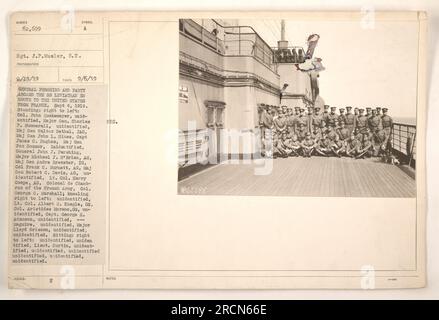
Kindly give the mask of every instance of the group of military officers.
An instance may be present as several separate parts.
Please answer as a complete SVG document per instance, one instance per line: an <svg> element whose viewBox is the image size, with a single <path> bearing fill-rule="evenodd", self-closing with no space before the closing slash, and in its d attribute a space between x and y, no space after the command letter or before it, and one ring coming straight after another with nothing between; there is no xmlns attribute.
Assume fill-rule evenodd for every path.
<svg viewBox="0 0 439 320"><path fill-rule="evenodd" d="M337 108L324 105L324 111L317 107L308 107L306 113L304 108L297 107L293 108L285 106L276 106L260 104L260 121L263 149L268 157L280 157L297 156L310 157L314 155L342 157L346 156L356 158L388 156L390 152L390 138L393 122L392 118L388 114L388 108L353 108L349 106L341 108L337 112Z"/></svg>

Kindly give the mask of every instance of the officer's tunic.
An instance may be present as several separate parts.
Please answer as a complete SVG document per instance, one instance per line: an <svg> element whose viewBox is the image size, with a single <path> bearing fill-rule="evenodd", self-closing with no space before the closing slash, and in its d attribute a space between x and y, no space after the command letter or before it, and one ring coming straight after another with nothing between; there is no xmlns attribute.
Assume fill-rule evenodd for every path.
<svg viewBox="0 0 439 320"><path fill-rule="evenodd" d="M390 116L386 115L383 115L381 119L383 130L385 131L387 139L390 136L391 130L393 124L393 120Z"/></svg>
<svg viewBox="0 0 439 320"><path fill-rule="evenodd" d="M330 113L327 118L327 126L330 127L335 127L335 123L338 117L335 113Z"/></svg>
<svg viewBox="0 0 439 320"><path fill-rule="evenodd" d="M370 117L368 121L368 125L371 131L374 132L375 132L378 127L379 129L380 123L381 125L381 120L380 116L375 115L375 116Z"/></svg>
<svg viewBox="0 0 439 320"><path fill-rule="evenodd" d="M354 114L351 113L347 113L345 119L345 125L347 129L348 129L350 134L352 133L355 127L355 123L356 117Z"/></svg>
<svg viewBox="0 0 439 320"><path fill-rule="evenodd" d="M346 140L350 138L351 134L351 132L348 128L344 127L346 128L342 128L338 130L338 134L340 139L342 140Z"/></svg>
<svg viewBox="0 0 439 320"><path fill-rule="evenodd" d="M360 132L364 132L364 131L368 125L368 120L367 116L363 115L361 116L359 116L357 120L357 124L356 126L359 130Z"/></svg>

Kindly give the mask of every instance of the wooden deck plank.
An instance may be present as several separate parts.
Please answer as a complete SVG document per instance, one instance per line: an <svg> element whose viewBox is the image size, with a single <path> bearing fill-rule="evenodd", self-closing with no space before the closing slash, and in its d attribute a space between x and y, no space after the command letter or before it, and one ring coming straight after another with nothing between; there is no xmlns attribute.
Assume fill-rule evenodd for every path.
<svg viewBox="0 0 439 320"><path fill-rule="evenodd" d="M235 164L225 163L211 168L179 182L179 190L185 190L181 194L237 195L297 196L346 197L416 197L416 184L414 180L396 166L379 162L374 159L363 159L314 157L312 158L299 158L277 159L273 160L273 171L267 175L255 175L254 170L256 166L252 164Z"/></svg>

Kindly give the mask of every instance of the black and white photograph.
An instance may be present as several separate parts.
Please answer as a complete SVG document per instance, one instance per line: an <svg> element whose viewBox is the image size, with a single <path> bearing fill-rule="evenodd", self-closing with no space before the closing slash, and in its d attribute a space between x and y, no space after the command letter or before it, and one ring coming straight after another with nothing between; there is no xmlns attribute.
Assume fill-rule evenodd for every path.
<svg viewBox="0 0 439 320"><path fill-rule="evenodd" d="M418 72L418 29L416 24L399 21L376 20L366 14L359 20L311 20L179 19L179 102L178 193L184 195L219 195L408 198L416 197L416 127Z"/></svg>

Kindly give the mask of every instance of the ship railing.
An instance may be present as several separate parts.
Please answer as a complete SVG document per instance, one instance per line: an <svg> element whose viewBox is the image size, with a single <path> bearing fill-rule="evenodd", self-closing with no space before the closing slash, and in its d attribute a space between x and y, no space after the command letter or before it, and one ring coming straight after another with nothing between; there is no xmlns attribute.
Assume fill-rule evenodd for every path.
<svg viewBox="0 0 439 320"><path fill-rule="evenodd" d="M406 164L414 168L415 168L416 164L416 125L412 125L400 123L393 123L391 137L390 139L392 147L393 152L397 154Z"/></svg>
<svg viewBox="0 0 439 320"><path fill-rule="evenodd" d="M209 31L192 19L179 19L179 31L184 34L221 54L228 56L252 56L275 72L277 66L273 63L274 59L273 51L271 48L259 35L251 26L222 26L218 21L213 20L217 26L217 35ZM218 36L219 34L223 35L224 39L222 39Z"/></svg>
<svg viewBox="0 0 439 320"><path fill-rule="evenodd" d="M224 54L225 52L224 45L224 41L220 39L213 33L209 31L200 25L196 22L190 19L179 19L179 31L187 35L193 39L198 41L203 44L219 53Z"/></svg>
<svg viewBox="0 0 439 320"><path fill-rule="evenodd" d="M189 130L183 131L182 129L179 133L178 152L178 163L179 167L183 167L198 163L201 163L207 160L209 155L209 129L205 129Z"/></svg>
<svg viewBox="0 0 439 320"><path fill-rule="evenodd" d="M251 26L222 26L224 29L224 40L226 55L231 56L252 56L275 71L275 66L273 63L274 56L271 48L259 35Z"/></svg>
<svg viewBox="0 0 439 320"><path fill-rule="evenodd" d="M272 47L272 49L274 53L274 62L277 63L301 63L305 62L305 55L306 55L304 50L303 47L297 46L289 46L291 47L286 47L282 48L278 47Z"/></svg>
<svg viewBox="0 0 439 320"><path fill-rule="evenodd" d="M248 78L253 77L259 80L260 83L266 84L274 88L277 87L277 84L273 83L254 73L245 71L240 71L223 69L213 64L207 62L203 60L192 56L183 52L180 52L180 63L182 63L196 67L204 71L207 71L216 75L231 79L236 78L246 77Z"/></svg>

